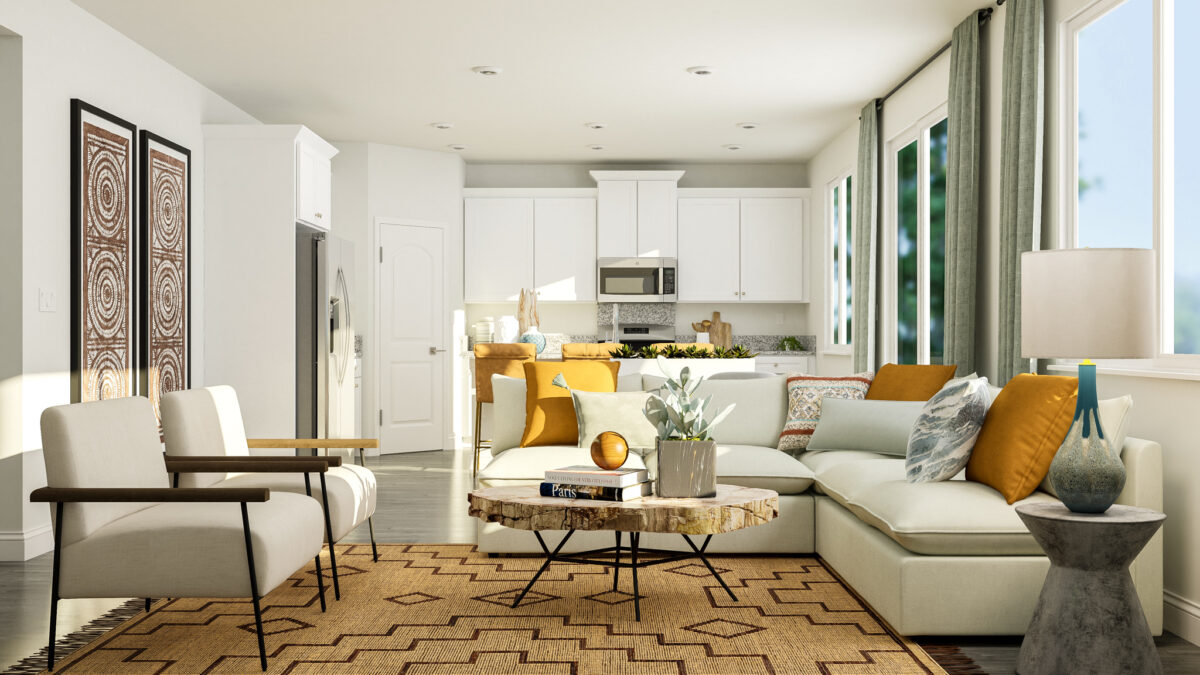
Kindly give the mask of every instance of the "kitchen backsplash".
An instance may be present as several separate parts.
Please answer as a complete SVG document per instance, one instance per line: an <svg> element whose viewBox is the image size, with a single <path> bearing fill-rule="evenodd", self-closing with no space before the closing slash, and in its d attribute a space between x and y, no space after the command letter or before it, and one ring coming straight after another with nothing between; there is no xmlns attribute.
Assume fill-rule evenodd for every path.
<svg viewBox="0 0 1200 675"><path fill-rule="evenodd" d="M669 325L673 326L676 321L676 305L672 303L619 303L618 320L622 323ZM613 320L613 303L597 303L597 325L606 328L611 327Z"/></svg>

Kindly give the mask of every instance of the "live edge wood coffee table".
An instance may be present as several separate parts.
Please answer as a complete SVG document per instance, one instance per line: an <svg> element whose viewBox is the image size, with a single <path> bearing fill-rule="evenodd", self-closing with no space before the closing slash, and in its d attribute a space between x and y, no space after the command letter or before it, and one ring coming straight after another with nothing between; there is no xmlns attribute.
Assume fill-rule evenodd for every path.
<svg viewBox="0 0 1200 675"><path fill-rule="evenodd" d="M636 620L640 621L640 598L638 586L638 570L643 567L698 557L733 600L738 599L707 559L705 552L712 536L766 523L778 515L778 494L771 490L719 485L713 498L670 498L651 496L627 502L570 499L541 497L537 486L499 487L480 489L469 493L469 515L512 528L532 531L547 558L512 604L515 609L552 562L600 565L614 568L613 591L618 590L619 572L623 567L631 570ZM575 553L560 553L576 530L614 530L616 546ZM681 534L692 552L682 552L640 548L640 535L647 532ZM566 534L552 551L541 535L541 530L565 530ZM703 543L697 547L690 535L705 535ZM629 533L629 546L622 547L622 533ZM661 556L648 560L638 558L646 552ZM622 562L622 548L629 551L629 562Z"/></svg>

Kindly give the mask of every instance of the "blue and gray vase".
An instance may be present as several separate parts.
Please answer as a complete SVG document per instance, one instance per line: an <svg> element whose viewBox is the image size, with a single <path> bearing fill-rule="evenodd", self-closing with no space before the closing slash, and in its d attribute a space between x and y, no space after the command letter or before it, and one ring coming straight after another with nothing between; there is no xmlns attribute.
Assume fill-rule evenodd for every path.
<svg viewBox="0 0 1200 675"><path fill-rule="evenodd" d="M526 343L535 344L537 354L542 353L545 349L547 344L545 336L541 333L536 326L532 326L524 333L520 337L518 341L522 343Z"/></svg>
<svg viewBox="0 0 1200 675"><path fill-rule="evenodd" d="M1125 485L1126 472L1119 455L1120 448L1113 448L1100 423L1096 385L1096 366L1086 361L1079 365L1079 389L1077 407L1073 422L1063 443L1053 459L1049 472L1049 478L1059 498L1069 510L1079 513L1104 513L1115 501Z"/></svg>

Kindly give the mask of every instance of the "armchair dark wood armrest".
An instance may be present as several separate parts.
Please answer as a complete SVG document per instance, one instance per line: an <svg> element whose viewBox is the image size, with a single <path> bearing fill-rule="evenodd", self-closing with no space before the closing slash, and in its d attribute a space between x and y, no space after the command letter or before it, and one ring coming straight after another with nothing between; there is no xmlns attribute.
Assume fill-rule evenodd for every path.
<svg viewBox="0 0 1200 675"><path fill-rule="evenodd" d="M172 457L168 456L164 459L168 473L203 473L226 472L253 473L326 473L330 465L321 458L270 458L277 461L260 461L264 458L225 458L223 462L213 458L199 460L191 457Z"/></svg>
<svg viewBox="0 0 1200 675"><path fill-rule="evenodd" d="M367 438L349 439L285 439L263 438L263 439L247 439L248 447L261 449L266 448L281 449L292 448L315 449L345 449L378 448L378 439Z"/></svg>
<svg viewBox="0 0 1200 675"><path fill-rule="evenodd" d="M269 500L271 491L267 488L97 488L81 487L65 488L43 487L33 491L30 495L31 502L71 503L82 502L264 502Z"/></svg>
<svg viewBox="0 0 1200 675"><path fill-rule="evenodd" d="M170 461L223 462L236 461L251 461L265 464L276 463L303 462L324 463L330 467L342 466L343 460L341 456L235 456L225 455L203 456L188 455L184 456L175 456L164 454L165 460ZM267 472L270 469L262 469Z"/></svg>

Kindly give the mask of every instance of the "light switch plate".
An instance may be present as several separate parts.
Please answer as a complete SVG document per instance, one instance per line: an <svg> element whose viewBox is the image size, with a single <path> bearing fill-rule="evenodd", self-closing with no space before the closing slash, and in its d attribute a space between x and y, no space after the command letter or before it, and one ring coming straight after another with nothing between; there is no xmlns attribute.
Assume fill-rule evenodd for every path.
<svg viewBox="0 0 1200 675"><path fill-rule="evenodd" d="M57 303L56 290L44 288L39 288L38 294L39 308L39 312L57 312Z"/></svg>

